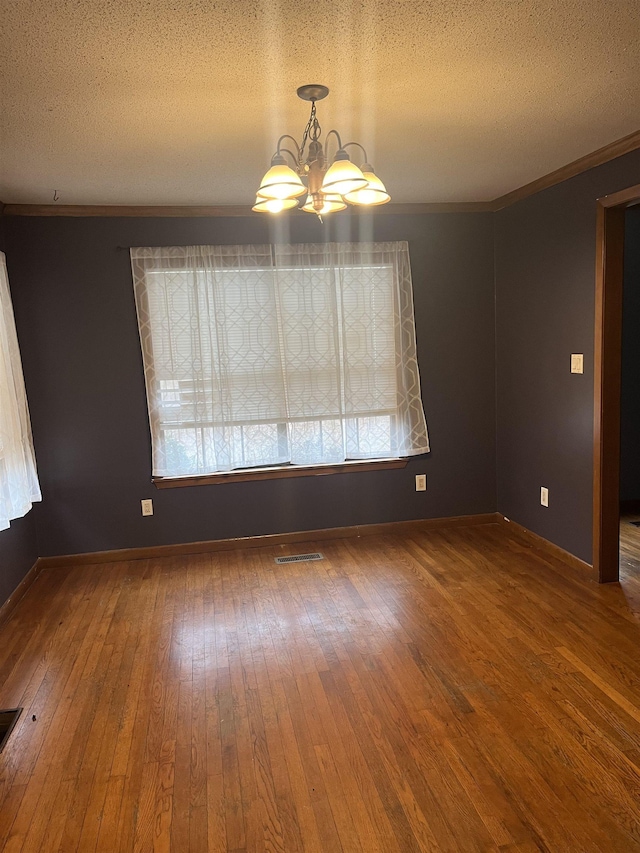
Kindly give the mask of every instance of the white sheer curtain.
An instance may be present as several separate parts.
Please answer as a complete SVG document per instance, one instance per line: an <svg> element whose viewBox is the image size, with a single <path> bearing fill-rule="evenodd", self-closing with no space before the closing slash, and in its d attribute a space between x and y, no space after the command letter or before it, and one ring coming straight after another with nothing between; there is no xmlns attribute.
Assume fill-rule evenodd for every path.
<svg viewBox="0 0 640 853"><path fill-rule="evenodd" d="M343 244L263 246L208 246L131 249L131 257L152 435L154 476L175 476L284 464L309 465L360 459L402 457L429 451L418 373L409 257L407 243Z"/></svg>
<svg viewBox="0 0 640 853"><path fill-rule="evenodd" d="M32 502L42 500L37 476L30 421L9 287L4 253L0 253L0 530L7 529L12 519L24 516L31 508Z"/></svg>

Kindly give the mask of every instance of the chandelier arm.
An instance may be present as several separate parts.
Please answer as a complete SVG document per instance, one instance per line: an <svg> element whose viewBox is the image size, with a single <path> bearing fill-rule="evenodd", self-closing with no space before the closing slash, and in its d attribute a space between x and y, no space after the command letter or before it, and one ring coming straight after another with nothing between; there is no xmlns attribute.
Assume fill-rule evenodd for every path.
<svg viewBox="0 0 640 853"><path fill-rule="evenodd" d="M332 134L336 136L338 145L338 149L342 149L342 143L341 138L339 134L336 130L332 129L327 134L325 138L325 150L328 150L328 142L329 138Z"/></svg>
<svg viewBox="0 0 640 853"><path fill-rule="evenodd" d="M351 146L355 146L359 148L360 148L363 153L364 157L364 162L367 163L369 162L365 148L359 143L357 142L348 142L342 147L345 149Z"/></svg>
<svg viewBox="0 0 640 853"><path fill-rule="evenodd" d="M281 145L284 139L288 139L294 142L295 148L298 149L298 143L295 138L288 134L284 134L278 139L277 146L277 153L279 154L281 150ZM288 149L282 149L286 151Z"/></svg>
<svg viewBox="0 0 640 853"><path fill-rule="evenodd" d="M278 151L279 154L285 153L289 155L297 166L299 165L299 161L296 155L291 150L284 148L280 148L279 146Z"/></svg>

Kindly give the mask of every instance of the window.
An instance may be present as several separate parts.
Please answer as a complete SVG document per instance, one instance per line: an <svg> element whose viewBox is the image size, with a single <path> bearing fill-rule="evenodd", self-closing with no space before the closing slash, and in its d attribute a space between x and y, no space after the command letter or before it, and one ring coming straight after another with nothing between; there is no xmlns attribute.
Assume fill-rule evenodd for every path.
<svg viewBox="0 0 640 853"><path fill-rule="evenodd" d="M4 253L0 253L0 530L8 528L11 520L25 515L31 508L32 502L42 500L37 477L29 414L10 294Z"/></svg>
<svg viewBox="0 0 640 853"><path fill-rule="evenodd" d="M161 478L273 466L332 464L353 460L405 457L429 451L419 385L408 247L406 243L350 244L329 243L316 245L209 246L131 249L132 267L146 382L153 450L153 474Z"/></svg>

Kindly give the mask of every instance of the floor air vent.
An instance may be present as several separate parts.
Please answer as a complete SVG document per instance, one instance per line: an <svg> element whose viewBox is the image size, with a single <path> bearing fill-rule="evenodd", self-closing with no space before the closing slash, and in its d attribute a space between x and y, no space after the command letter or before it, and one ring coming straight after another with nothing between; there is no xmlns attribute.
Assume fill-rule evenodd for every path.
<svg viewBox="0 0 640 853"><path fill-rule="evenodd" d="M0 752L2 751L23 709L21 708L14 708L16 709L0 710Z"/></svg>
<svg viewBox="0 0 640 853"><path fill-rule="evenodd" d="M304 562L322 560L324 556L320 553L310 553L308 554L302 554L275 558L275 563L282 564Z"/></svg>

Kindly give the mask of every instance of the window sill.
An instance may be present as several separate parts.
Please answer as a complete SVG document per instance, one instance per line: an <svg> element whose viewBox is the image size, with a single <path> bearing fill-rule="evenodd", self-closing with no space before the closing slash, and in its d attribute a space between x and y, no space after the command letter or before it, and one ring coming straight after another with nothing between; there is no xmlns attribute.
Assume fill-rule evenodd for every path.
<svg viewBox="0 0 640 853"><path fill-rule="evenodd" d="M157 489L178 488L205 485L214 485L227 483L327 475L345 473L350 473L374 470L397 469L406 468L409 459L383 459L348 462L331 465L297 466L278 468L268 468L201 475L178 477L153 477L152 481Z"/></svg>

